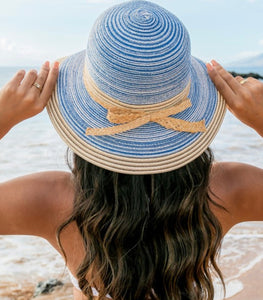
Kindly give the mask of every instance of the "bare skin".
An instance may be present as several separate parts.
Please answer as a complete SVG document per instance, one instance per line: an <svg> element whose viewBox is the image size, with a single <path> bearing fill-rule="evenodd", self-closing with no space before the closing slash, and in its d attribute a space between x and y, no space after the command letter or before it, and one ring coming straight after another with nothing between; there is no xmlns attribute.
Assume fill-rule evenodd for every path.
<svg viewBox="0 0 263 300"><path fill-rule="evenodd" d="M243 78L239 76L235 78L229 73L219 64L213 60L211 64L207 64L208 72L212 80L219 91L223 96L226 101L229 110L241 121L254 129L263 137L263 83L253 78L249 77L245 83L241 84Z"/></svg>
<svg viewBox="0 0 263 300"><path fill-rule="evenodd" d="M31 70L26 74L24 70L18 71L14 77L1 89L0 94L0 139L14 126L20 122L41 112L45 108L54 88L58 74L58 63L56 62L50 71L49 62L46 62L42 67L38 74L36 70ZM41 89L36 88L33 83L37 82L41 87Z"/></svg>
<svg viewBox="0 0 263 300"><path fill-rule="evenodd" d="M74 198L74 192L71 174L66 172L46 172L29 175L0 184L0 234L22 234L39 236L45 238L57 251L61 252L56 239L56 230L61 223L68 218L72 210ZM211 195L213 200L226 208L227 212L211 205L212 210L222 225L224 234L236 224L246 221L263 221L263 170L249 165L237 163L215 163L212 169L210 179L210 186L212 191L217 197ZM40 112L45 106L54 88L58 72L58 65L50 69L46 63L38 74L34 71L27 74L20 72L0 91L0 137L2 137L17 123ZM231 110L246 123L262 134L263 130L259 116L253 122L253 110L263 118L263 87L256 81L250 80L244 84L240 84L240 78L235 79L215 62L208 66L208 72L227 102ZM84 254L82 239L75 224L71 224L61 233L62 244L68 259L68 267L75 276L76 270L81 261ZM83 300L87 298L75 288L74 293L74 300ZM42 91L31 85L36 81L43 86ZM248 108L250 113L243 113ZM21 82L25 75L25 81Z"/></svg>

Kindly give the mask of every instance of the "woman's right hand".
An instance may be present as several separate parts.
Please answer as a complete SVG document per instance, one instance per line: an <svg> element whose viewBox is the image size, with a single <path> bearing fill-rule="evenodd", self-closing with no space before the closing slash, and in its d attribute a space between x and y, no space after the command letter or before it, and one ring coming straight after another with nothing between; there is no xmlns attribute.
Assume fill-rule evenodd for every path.
<svg viewBox="0 0 263 300"><path fill-rule="evenodd" d="M27 73L22 70L17 72L15 76L0 90L0 139L14 126L20 122L41 112L45 107L54 89L58 75L58 70L59 66L58 62L55 62L52 68L49 67L49 62L46 62L42 67L39 73L33 70L32 70Z"/></svg>
<svg viewBox="0 0 263 300"><path fill-rule="evenodd" d="M244 123L249 126L256 130L263 137L263 83L253 78L249 78L244 81L242 77L239 76L235 78L229 73L219 64L213 60L211 64L207 64L207 69L210 76L216 87L221 94L224 98L227 104L229 110L239 119Z"/></svg>

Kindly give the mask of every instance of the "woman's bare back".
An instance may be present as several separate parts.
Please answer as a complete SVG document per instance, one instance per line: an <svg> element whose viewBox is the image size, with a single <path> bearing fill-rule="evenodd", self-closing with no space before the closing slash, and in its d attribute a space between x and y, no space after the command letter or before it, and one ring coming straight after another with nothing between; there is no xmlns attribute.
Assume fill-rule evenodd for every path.
<svg viewBox="0 0 263 300"><path fill-rule="evenodd" d="M6 232L2 232L2 234L31 234L44 237L52 244L52 246L62 254L57 242L56 233L58 226L70 216L73 207L74 195L74 188L72 182L72 174L64 172L46 172L23 177L0 185L0 211L9 211L7 216L14 216L10 221L12 227L6 228ZM263 220L263 170L250 165L228 162L230 163L215 163L211 171L210 182L211 196L212 200L226 209L226 211L214 205L210 207L220 222L223 230L223 234L226 234L231 227L238 223L246 221L258 221ZM75 223L72 223L63 230L61 236L62 245L67 257L67 265L72 274L76 277L76 271L82 260L85 253L81 236ZM4 194L10 194L9 188L20 192L14 194L12 201L5 201ZM19 217L9 210L13 210L17 211L17 203L20 202L20 212L29 211ZM85 299L84 295L75 288L75 300ZM0 228L4 228L8 221L1 219L3 226L0 223Z"/></svg>

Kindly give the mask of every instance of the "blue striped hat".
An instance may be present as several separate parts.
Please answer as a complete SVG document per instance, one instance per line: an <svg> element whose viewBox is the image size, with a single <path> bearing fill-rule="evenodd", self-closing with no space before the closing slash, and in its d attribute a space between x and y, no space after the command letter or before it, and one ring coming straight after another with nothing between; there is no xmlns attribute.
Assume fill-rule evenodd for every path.
<svg viewBox="0 0 263 300"><path fill-rule="evenodd" d="M171 171L187 164L205 151L218 131L225 113L225 103L213 85L207 73L205 63L191 56L190 39L187 30L177 17L165 9L151 2L134 0L117 5L105 11L96 21L90 33L86 50L65 58L61 61L59 77L56 88L48 105L48 112L55 127L62 138L73 151L86 160L98 166L117 172L131 174L150 174Z"/></svg>

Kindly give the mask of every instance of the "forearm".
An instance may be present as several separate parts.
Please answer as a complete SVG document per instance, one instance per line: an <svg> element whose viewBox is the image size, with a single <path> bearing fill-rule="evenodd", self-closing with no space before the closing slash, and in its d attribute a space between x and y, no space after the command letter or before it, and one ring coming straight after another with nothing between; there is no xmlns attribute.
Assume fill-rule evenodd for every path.
<svg viewBox="0 0 263 300"><path fill-rule="evenodd" d="M1 115L0 113L0 139L1 139L9 132L12 127L3 120L4 119Z"/></svg>

